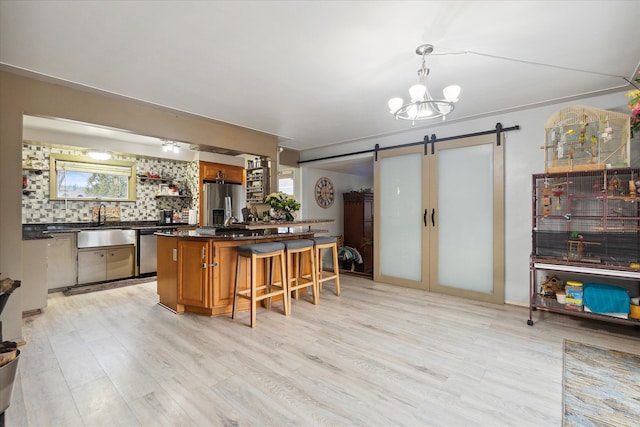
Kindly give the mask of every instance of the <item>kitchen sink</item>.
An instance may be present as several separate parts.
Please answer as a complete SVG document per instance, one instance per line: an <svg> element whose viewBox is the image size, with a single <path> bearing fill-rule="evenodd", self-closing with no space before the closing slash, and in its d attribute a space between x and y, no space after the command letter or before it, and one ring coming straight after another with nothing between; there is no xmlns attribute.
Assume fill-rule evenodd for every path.
<svg viewBox="0 0 640 427"><path fill-rule="evenodd" d="M88 230L84 229L78 232L77 245L78 249L87 248L111 246L122 245L131 245L135 244L136 236L135 230L129 229L94 229Z"/></svg>

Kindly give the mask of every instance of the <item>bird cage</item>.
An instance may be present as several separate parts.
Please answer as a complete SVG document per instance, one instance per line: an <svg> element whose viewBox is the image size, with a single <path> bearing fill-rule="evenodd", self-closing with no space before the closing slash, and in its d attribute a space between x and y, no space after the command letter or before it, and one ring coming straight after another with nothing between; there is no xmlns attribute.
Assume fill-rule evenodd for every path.
<svg viewBox="0 0 640 427"><path fill-rule="evenodd" d="M626 114L584 106L573 106L559 110L550 117L546 123L545 130L545 145L542 147L545 153L545 172L549 173L558 172L599 170L607 168L630 167L630 117Z"/></svg>

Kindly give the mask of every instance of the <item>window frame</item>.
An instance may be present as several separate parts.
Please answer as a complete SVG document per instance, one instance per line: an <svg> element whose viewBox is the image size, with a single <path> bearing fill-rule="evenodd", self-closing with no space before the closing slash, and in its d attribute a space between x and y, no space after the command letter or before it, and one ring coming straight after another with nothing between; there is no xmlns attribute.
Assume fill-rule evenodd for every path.
<svg viewBox="0 0 640 427"><path fill-rule="evenodd" d="M50 200L72 200L81 201L94 200L109 201L132 202L136 202L136 166L135 162L120 160L98 160L85 156L69 155L52 153L50 156ZM128 177L128 190L126 198L103 197L99 196L93 197L63 197L58 194L58 175L57 170L58 162L63 162L72 164L77 163L79 169L98 174L108 175L108 167L122 168L124 173L121 174Z"/></svg>

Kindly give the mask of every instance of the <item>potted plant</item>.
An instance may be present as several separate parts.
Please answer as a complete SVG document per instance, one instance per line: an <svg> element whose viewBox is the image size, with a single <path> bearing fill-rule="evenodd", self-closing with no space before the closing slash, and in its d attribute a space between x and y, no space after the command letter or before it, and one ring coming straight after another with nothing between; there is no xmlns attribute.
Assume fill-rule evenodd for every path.
<svg viewBox="0 0 640 427"><path fill-rule="evenodd" d="M273 219L283 219L287 221L293 221L295 218L295 212L300 209L301 205L293 196L282 192L276 192L268 195L265 200L265 203L269 204L272 210L271 215Z"/></svg>

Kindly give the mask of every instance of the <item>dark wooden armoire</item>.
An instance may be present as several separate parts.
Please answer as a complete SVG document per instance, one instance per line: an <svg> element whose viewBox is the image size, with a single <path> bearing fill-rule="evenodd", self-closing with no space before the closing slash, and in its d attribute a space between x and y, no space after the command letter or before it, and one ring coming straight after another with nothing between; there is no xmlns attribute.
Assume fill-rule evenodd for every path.
<svg viewBox="0 0 640 427"><path fill-rule="evenodd" d="M354 263L355 270L373 276L373 193L357 192L350 192L348 193L343 193L344 203L344 246L352 247L358 251L362 257L364 263L360 264Z"/></svg>

